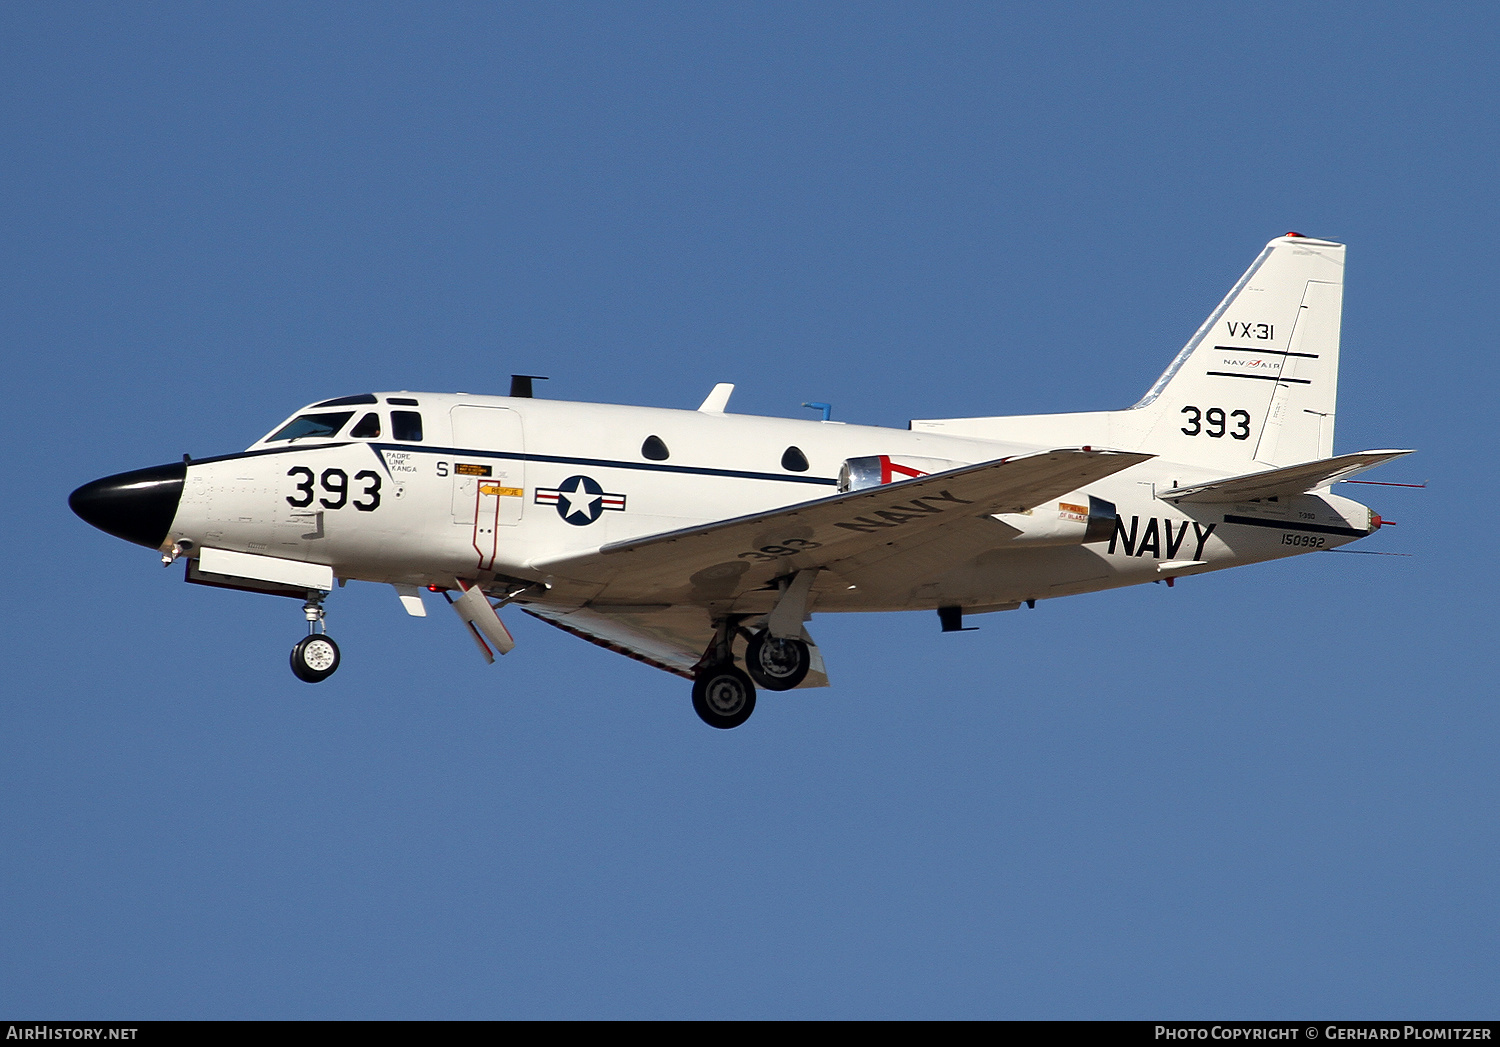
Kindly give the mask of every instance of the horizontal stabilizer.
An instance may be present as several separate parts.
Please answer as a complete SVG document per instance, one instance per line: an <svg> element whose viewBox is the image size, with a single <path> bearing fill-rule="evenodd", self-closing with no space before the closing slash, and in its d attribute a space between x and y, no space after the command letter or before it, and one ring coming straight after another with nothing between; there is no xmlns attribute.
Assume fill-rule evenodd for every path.
<svg viewBox="0 0 1500 1047"><path fill-rule="evenodd" d="M1230 503L1270 497L1298 495L1348 478L1385 463L1414 452L1407 450L1374 450L1340 456L1158 492L1158 497L1171 502Z"/></svg>

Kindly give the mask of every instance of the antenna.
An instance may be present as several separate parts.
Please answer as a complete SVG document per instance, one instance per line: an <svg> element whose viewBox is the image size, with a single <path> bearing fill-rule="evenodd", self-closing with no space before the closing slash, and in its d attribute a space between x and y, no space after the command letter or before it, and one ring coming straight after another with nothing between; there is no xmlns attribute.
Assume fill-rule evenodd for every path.
<svg viewBox="0 0 1500 1047"><path fill-rule="evenodd" d="M533 380L549 380L547 376L527 375L512 374L509 396L513 398L533 398Z"/></svg>

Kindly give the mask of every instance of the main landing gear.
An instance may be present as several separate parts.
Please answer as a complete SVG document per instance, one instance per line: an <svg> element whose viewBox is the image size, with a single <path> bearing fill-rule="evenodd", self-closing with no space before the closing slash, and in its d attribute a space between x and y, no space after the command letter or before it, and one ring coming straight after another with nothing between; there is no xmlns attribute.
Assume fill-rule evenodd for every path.
<svg viewBox="0 0 1500 1047"><path fill-rule="evenodd" d="M793 689L803 682L811 665L810 651L806 643L800 639L771 637L767 631L757 633L750 639L745 655L747 670L756 683L767 690L780 691Z"/></svg>
<svg viewBox="0 0 1500 1047"><path fill-rule="evenodd" d="M325 632L325 614L322 603L325 593L313 591L309 593L303 609L308 625L308 634L292 648L290 660L292 673L305 682L317 683L331 676L338 668L340 661L339 648Z"/></svg>
<svg viewBox="0 0 1500 1047"><path fill-rule="evenodd" d="M731 729L744 723L753 712L756 704L755 687L748 675L730 663L722 663L701 669L695 679L692 690L693 708L702 720L710 726L721 729Z"/></svg>
<svg viewBox="0 0 1500 1047"><path fill-rule="evenodd" d="M768 690L782 691L794 688L805 679L812 663L808 644L800 639L771 637L765 629L753 634L739 628L734 620L717 622L716 639L705 654L695 675L692 693L693 709L706 724L719 729L731 729L745 723L754 711L756 701L755 688L757 684ZM748 674L734 665L733 640L736 633L749 638L744 658Z"/></svg>

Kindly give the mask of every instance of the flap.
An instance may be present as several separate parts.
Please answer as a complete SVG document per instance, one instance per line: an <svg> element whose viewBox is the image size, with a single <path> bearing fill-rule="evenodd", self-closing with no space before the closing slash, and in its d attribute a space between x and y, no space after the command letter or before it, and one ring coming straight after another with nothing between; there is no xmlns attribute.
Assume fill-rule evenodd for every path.
<svg viewBox="0 0 1500 1047"><path fill-rule="evenodd" d="M671 673L690 679L696 666L714 638L714 629L705 610L699 607L679 606L668 607L628 606L563 610L530 604L522 609L529 614L589 642ZM812 668L799 688L828 686L828 681L820 653L804 632L812 657Z"/></svg>

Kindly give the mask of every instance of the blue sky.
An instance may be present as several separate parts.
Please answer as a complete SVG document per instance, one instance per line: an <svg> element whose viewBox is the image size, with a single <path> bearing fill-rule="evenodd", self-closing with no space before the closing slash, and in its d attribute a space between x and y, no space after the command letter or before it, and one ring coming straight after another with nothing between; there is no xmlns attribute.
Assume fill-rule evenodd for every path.
<svg viewBox="0 0 1500 1047"><path fill-rule="evenodd" d="M0 344L14 436L2 543L11 593L0 627L9 661L0 724L0 1013L26 1017L1494 1017L1500 937L1492 450L1497 252L1497 20L1487 5L1203 5L583 4L137 5L9 4L0 15ZM289 675L285 654L303 627L291 602L185 586L150 553L93 531L66 510L69 490L105 473L243 448L304 402L369 389L504 391L510 372L546 374L549 397L693 408L716 381L736 382L734 410L799 417L803 400L832 401L837 419L902 427L911 418L1124 407L1138 398L1267 240L1290 229L1349 243L1338 450L1420 448L1378 478L1431 484L1425 492L1361 488L1395 526L1360 546L1410 557L1323 555L983 617L976 632L941 636L930 613L815 619L835 687L765 700L744 729L716 733L692 716L685 683L513 615L519 650L487 668L449 614L409 620L387 588L352 584L329 604L345 665L315 689Z"/></svg>

